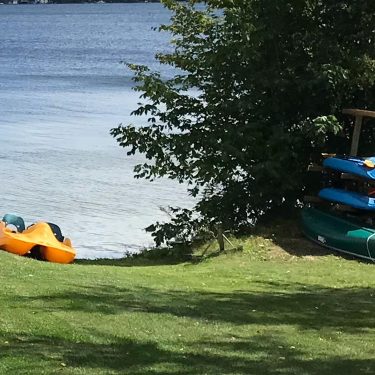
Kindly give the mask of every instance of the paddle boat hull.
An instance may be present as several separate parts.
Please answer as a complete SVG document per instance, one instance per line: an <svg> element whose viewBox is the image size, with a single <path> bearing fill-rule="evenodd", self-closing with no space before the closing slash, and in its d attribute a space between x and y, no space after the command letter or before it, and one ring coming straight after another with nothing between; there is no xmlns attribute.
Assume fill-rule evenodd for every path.
<svg viewBox="0 0 375 375"><path fill-rule="evenodd" d="M37 249L38 255L41 259L57 263L70 263L74 260L76 253L75 249L73 248L69 239L65 238L63 242L57 240L49 224L43 222L37 223L20 233L13 231L7 227L4 222L0 222L0 248L11 253L21 255L26 255L36 249Z"/></svg>
<svg viewBox="0 0 375 375"><path fill-rule="evenodd" d="M75 253L67 251L66 247L68 246L64 245L64 248L60 248L49 246L42 246L40 249L41 254L43 259L50 262L59 263L65 264L72 263L75 257Z"/></svg>
<svg viewBox="0 0 375 375"><path fill-rule="evenodd" d="M355 219L337 216L327 211L314 208L304 208L302 211L302 229L306 237L315 242L323 246L333 250L349 254L358 257L375 261L375 229L367 226Z"/></svg>

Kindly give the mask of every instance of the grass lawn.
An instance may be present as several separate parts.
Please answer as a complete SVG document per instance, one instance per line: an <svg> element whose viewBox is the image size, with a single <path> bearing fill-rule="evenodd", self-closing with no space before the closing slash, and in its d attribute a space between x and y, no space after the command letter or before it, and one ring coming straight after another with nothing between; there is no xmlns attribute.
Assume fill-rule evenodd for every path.
<svg viewBox="0 0 375 375"><path fill-rule="evenodd" d="M209 258L198 263L185 263L168 265L138 262L135 266L122 261L82 262L65 266L41 262L0 252L0 374L300 374L375 374L375 265L334 256L302 240L281 244L283 250L272 241L259 238L249 238L242 241L244 251ZM300 247L304 247L304 256L298 256Z"/></svg>

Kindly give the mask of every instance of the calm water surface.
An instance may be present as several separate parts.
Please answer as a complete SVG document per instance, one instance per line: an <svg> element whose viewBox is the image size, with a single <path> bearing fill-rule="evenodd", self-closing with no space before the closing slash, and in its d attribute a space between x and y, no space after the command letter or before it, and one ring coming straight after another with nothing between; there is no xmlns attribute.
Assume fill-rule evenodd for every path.
<svg viewBox="0 0 375 375"><path fill-rule="evenodd" d="M1 175L0 194L1 198L0 215L7 212L22 215L28 223L38 220L52 221L60 225L64 233L72 238L80 258L117 257L151 243L150 237L142 229L154 221L167 219L158 206L189 205L189 199L183 187L166 180L151 183L132 178L132 167L142 159L137 157L129 158L109 135L109 130L119 124L140 121L129 117L130 111L135 109L139 96L131 90L131 74L120 62L125 61L144 64L163 71L167 75L171 73L166 67L160 68L154 59L154 53L168 49L168 36L151 30L157 25L169 22L169 13L159 4L84 4L80 5L60 5L0 6L0 163Z"/></svg>

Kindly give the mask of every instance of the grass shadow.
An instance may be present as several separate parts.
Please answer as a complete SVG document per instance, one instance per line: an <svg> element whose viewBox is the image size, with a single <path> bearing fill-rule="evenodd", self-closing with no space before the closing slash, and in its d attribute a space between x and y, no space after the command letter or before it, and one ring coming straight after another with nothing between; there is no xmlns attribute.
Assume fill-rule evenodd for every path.
<svg viewBox="0 0 375 375"><path fill-rule="evenodd" d="M28 296L19 296L13 305L28 306L31 310L53 315L57 312L88 314L83 318L90 321L90 314L101 314L108 322L126 312L126 319L131 319L131 312L162 315L160 330L166 329L170 317L181 318L181 323L189 324L188 319L193 319L201 326L217 327L217 323L235 325L230 331L225 330L219 335L195 335L193 340L175 335L166 343L158 335L140 338L127 337L127 331L120 328L116 334L99 331L99 327L88 326L89 335L67 338L62 330L61 336L34 334L28 332L10 333L8 328L0 327L0 365L7 361L16 362L21 373L35 374L55 373L56 369L91 374L121 373L132 374L267 374L375 374L375 358L351 358L346 351L341 355L326 356L324 344L313 346L318 352L312 353L300 346L292 347L285 341L293 338L277 331L276 327L290 326L302 333L305 331L317 339L318 335L328 338L338 331L356 335L357 343L362 334L370 338L375 324L375 308L372 288L332 288L275 282L254 282L255 291L211 292L207 291L161 290L144 287L125 288L100 285L93 287L75 287L75 290L46 295ZM190 330L197 327L191 322ZM2 302L12 304L4 298Z"/></svg>
<svg viewBox="0 0 375 375"><path fill-rule="evenodd" d="M317 286L308 286L295 283L291 284L276 282L254 282L257 291L243 291L219 292L175 290L162 290L145 287L130 288L101 285L95 287L75 287L73 291L44 295L18 297L18 303L30 305L37 311L76 311L88 313L97 312L107 315L113 315L133 311L154 314L164 314L176 317L198 319L208 322L219 322L240 325L248 324L275 325L280 325L284 324L297 326L301 329L318 330L324 328L341 329L352 333L364 332L375 327L375 306L373 302L374 294L373 288L332 288Z"/></svg>
<svg viewBox="0 0 375 375"><path fill-rule="evenodd" d="M175 349L167 349L152 341L144 342L126 338L120 339L110 335L102 338L107 343L90 342L86 341L77 342L59 337L24 334L2 336L7 338L6 343L0 342L0 362L10 358L18 362L22 373L32 374L51 373L59 372L64 373L76 370L80 373L99 374L113 373L140 374L154 374L167 373L172 375L183 374L239 374L243 375L254 374L308 374L312 375L331 374L370 374L375 368L375 362L374 358L356 359L347 358L343 355L331 358L310 358L300 349L292 348L279 337L262 334L258 334L251 338L232 337L226 340L203 340L185 345L183 352L179 349L181 345L177 345Z"/></svg>
<svg viewBox="0 0 375 375"><path fill-rule="evenodd" d="M83 259L77 259L74 263L84 265L104 265L109 266L132 267L141 267L169 265L174 265L192 261L193 257L192 251L192 247L188 245L185 246L177 245L170 248L158 248L144 249L138 253L131 254L119 259L97 259L93 260Z"/></svg>
<svg viewBox="0 0 375 375"><path fill-rule="evenodd" d="M272 225L268 222L267 225L260 225L254 228L251 232L253 235L271 239L274 244L291 256L300 257L304 257L308 256L315 257L322 257L334 254L349 260L363 261L362 259L342 253L334 251L328 248L321 246L306 238L303 234L299 219L301 218L298 216L288 220L275 220Z"/></svg>
<svg viewBox="0 0 375 375"><path fill-rule="evenodd" d="M127 258L113 259L108 258L92 259L79 259L75 260L74 264L83 265L96 265L107 266L130 267L142 267L163 266L167 266L180 264L187 261L164 257L157 259L151 259L139 257L135 258Z"/></svg>

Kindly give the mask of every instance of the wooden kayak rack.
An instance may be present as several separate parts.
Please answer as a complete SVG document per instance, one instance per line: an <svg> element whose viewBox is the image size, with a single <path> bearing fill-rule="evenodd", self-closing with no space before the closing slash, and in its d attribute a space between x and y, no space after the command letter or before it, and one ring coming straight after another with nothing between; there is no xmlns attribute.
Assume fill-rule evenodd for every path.
<svg viewBox="0 0 375 375"><path fill-rule="evenodd" d="M352 156L357 156L360 134L364 118L375 118L375 111L364 110L358 109L343 109L342 113L345 114L350 115L355 117L355 122L352 139L350 154Z"/></svg>
<svg viewBox="0 0 375 375"><path fill-rule="evenodd" d="M355 117L355 122L352 139L350 154L350 156L357 156L360 134L364 118L375 118L375 111L364 110L358 109L343 109L342 113L345 114L350 115ZM325 169L320 165L312 163L308 166L307 170L313 172L320 172ZM335 157L337 155L334 153L322 153L321 155L323 159L331 157ZM344 179L349 179L347 172L345 175Z"/></svg>
<svg viewBox="0 0 375 375"><path fill-rule="evenodd" d="M361 130L365 118L375 118L375 111L364 110L360 109L343 109L342 113L348 115L353 116L355 119L353 132L350 152L350 156L357 156ZM304 196L304 202L308 203L323 204L328 203L317 196ZM341 173L339 177L343 180L361 181L360 177L353 175L349 173ZM318 164L313 163L308 166L307 170L310 172L322 172L325 170L324 167ZM336 204L336 209L340 211L355 212L356 210L348 206ZM323 159L336 156L336 154L328 153L322 153L321 155Z"/></svg>

